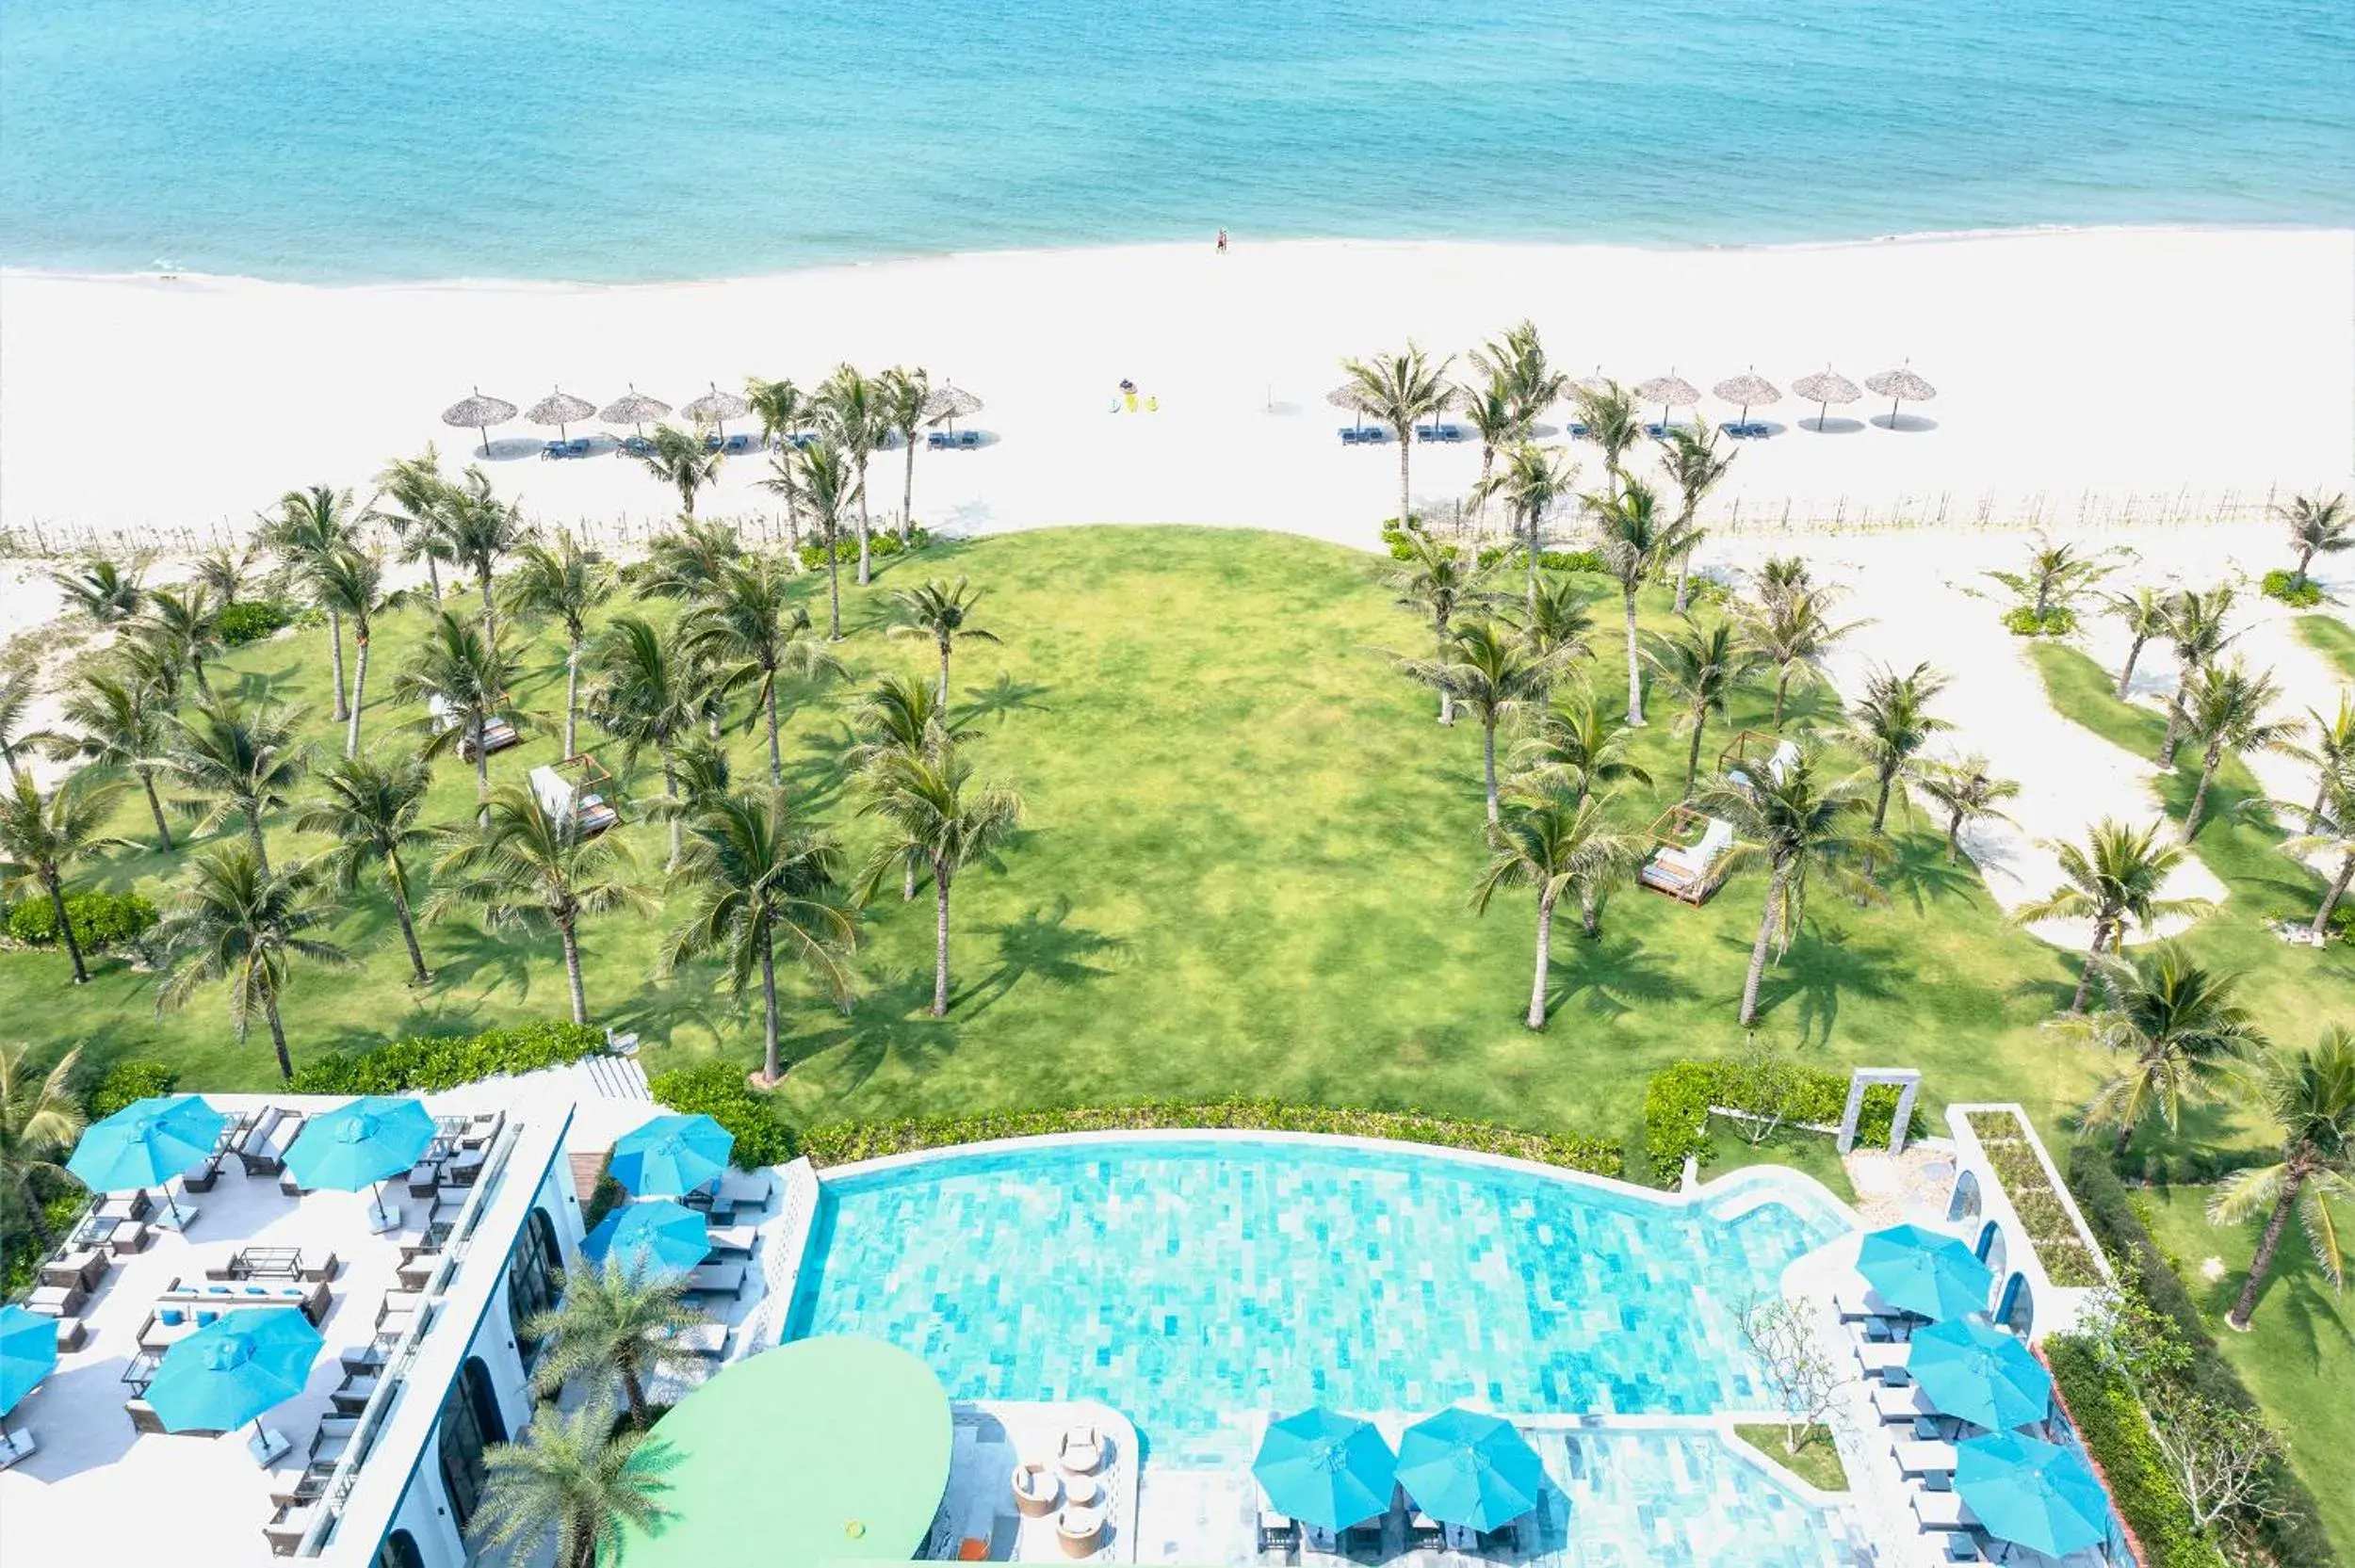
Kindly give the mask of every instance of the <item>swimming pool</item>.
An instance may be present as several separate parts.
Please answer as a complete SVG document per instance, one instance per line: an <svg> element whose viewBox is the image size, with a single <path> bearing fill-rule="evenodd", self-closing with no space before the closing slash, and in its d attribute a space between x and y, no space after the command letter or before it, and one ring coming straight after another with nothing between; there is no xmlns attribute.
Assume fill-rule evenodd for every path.
<svg viewBox="0 0 2355 1568"><path fill-rule="evenodd" d="M1130 1416L1157 1463L1218 1464L1234 1461L1241 1414L1324 1402L1360 1413L1429 1411L1466 1398L1509 1413L1692 1414L1763 1406L1737 1320L1753 1296L1773 1293L1784 1266L1836 1236L1844 1222L1830 1205L1756 1202L1738 1216L1441 1152L1307 1139L1095 1140L935 1156L825 1178L786 1335L847 1333L884 1338L925 1358L955 1398L1098 1398Z"/></svg>

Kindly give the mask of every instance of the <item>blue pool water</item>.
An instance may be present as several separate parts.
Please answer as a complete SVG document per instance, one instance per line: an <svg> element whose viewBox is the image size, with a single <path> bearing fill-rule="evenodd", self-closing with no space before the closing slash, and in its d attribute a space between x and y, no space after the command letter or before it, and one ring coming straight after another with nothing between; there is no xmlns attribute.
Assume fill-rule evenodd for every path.
<svg viewBox="0 0 2355 1568"><path fill-rule="evenodd" d="M774 0L9 0L0 23L0 263L89 269L179 268L328 281L461 276L617 280L731 275L890 253L1180 238L1343 235L1584 239L1680 244L1794 240L1980 227L2135 221L2342 223L2355 218L2355 8L2341 0L1659 0L1636 6L1484 0L1375 7L1354 0L966 0L951 8Z"/></svg>
<svg viewBox="0 0 2355 1568"><path fill-rule="evenodd" d="M1429 1411L1466 1398L1515 1413L1695 1414L1763 1403L1739 1336L1738 1314L1795 1258L1836 1235L1838 1220L1772 1203L1727 1221L1644 1198L1435 1155L1281 1142L1107 1142L949 1157L826 1181L788 1334L855 1333L894 1342L927 1359L954 1398L1097 1398L1128 1414L1159 1462L1233 1460L1240 1415L1324 1402L1355 1411Z"/></svg>

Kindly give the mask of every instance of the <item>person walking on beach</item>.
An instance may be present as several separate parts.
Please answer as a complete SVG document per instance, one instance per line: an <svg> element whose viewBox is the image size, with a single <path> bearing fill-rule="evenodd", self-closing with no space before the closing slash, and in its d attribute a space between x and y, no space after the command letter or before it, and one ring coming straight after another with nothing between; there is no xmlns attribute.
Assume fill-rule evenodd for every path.
<svg viewBox="0 0 2355 1568"><path fill-rule="evenodd" d="M1227 231L1223 226L1217 231L1216 243L1216 253L1223 255L1226 253L1228 249L1228 237Z"/></svg>

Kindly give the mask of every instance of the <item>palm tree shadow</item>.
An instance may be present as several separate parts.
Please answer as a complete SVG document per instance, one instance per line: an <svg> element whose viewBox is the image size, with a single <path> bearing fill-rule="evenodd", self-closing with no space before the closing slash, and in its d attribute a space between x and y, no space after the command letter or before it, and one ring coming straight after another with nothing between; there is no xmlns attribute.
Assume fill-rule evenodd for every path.
<svg viewBox="0 0 2355 1568"><path fill-rule="evenodd" d="M528 999L534 972L538 956L529 939L503 931L488 931L470 924L420 928L420 940L437 986L453 989L475 988L478 997L495 990L512 988L518 1000Z"/></svg>
<svg viewBox="0 0 2355 1568"><path fill-rule="evenodd" d="M447 997L414 991L412 1009L396 1022L378 1028L345 1026L327 1043L338 1050L358 1051L380 1045L389 1039L463 1037L480 1032L488 1023L479 999Z"/></svg>
<svg viewBox="0 0 2355 1568"><path fill-rule="evenodd" d="M1125 939L1068 924L1072 901L1066 897L1058 897L1050 911L1035 908L1014 921L984 929L984 933L997 938L999 964L951 1000L968 1018L994 1004L1027 977L1058 988L1105 978L1113 971L1087 961L1101 956L1123 957L1130 947Z"/></svg>
<svg viewBox="0 0 2355 1568"><path fill-rule="evenodd" d="M296 685L296 671L289 668L280 668L275 670L244 670L236 671L234 683L214 682L216 694L248 705L279 699L284 689Z"/></svg>
<svg viewBox="0 0 2355 1568"><path fill-rule="evenodd" d="M1787 1000L1795 1000L1795 1038L1800 1044L1827 1044L1836 1026L1843 998L1848 994L1878 1001L1894 994L1888 978L1894 950L1886 943L1865 944L1843 928L1818 918L1811 919L1801 941L1770 973L1760 988L1760 1013L1762 1017Z"/></svg>
<svg viewBox="0 0 2355 1568"><path fill-rule="evenodd" d="M1550 955L1548 1017L1562 1011L1578 1000L1589 1013L1607 1019L1624 1016L1641 1008L1694 998L1698 993L1663 956L1607 925L1601 937L1589 940L1577 929L1575 913L1570 913L1567 938L1557 937Z"/></svg>
<svg viewBox="0 0 2355 1568"><path fill-rule="evenodd" d="M1886 865L1887 880L1885 885L1893 897L1905 897L1917 913L1925 913L1929 903L1956 897L1973 903L1979 883L1976 874L1961 864L1948 865L1945 860L1943 841L1910 834L1899 839L1897 858Z"/></svg>
<svg viewBox="0 0 2355 1568"><path fill-rule="evenodd" d="M966 704L953 714L959 723L977 725L987 719L1002 723L1008 716L1019 713L1052 711L1039 699L1049 693L1050 688L1035 683L1015 681L1009 672L1000 671L994 684L969 687L965 691Z"/></svg>
<svg viewBox="0 0 2355 1568"><path fill-rule="evenodd" d="M780 1040L781 1051L788 1063L799 1063L824 1053L840 1050L839 1067L844 1090L854 1090L864 1085L894 1057L916 1072L955 1051L959 1040L956 1023L930 1016L934 978L929 969L905 971L883 979L861 996L848 1017L839 1013L812 1014L812 1025Z"/></svg>
<svg viewBox="0 0 2355 1568"><path fill-rule="evenodd" d="M786 757L785 774L788 795L799 805L811 810L822 809L839 799L850 775L849 753L860 742L846 727L799 736L795 750Z"/></svg>
<svg viewBox="0 0 2355 1568"><path fill-rule="evenodd" d="M741 1020L744 1003L727 988L722 968L715 964L690 965L673 985L647 982L605 1011L616 1033L636 1033L643 1041L672 1046L682 1026L700 1029L716 1041L728 1039L730 1018Z"/></svg>

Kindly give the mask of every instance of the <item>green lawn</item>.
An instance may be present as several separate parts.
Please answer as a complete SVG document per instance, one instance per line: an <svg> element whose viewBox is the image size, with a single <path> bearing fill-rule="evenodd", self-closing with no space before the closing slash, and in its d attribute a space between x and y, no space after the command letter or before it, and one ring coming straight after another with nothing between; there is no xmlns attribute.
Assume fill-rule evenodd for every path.
<svg viewBox="0 0 2355 1568"><path fill-rule="evenodd" d="M2207 1188L2151 1188L2140 1194L2146 1224L2182 1279L2229 1360L2288 1439L2292 1461L2317 1500L2325 1525L2343 1558L2355 1562L2355 1304L2333 1289L2295 1231L2283 1240L2248 1334L2225 1327L2224 1315L2245 1282L2258 1226L2215 1228L2204 1218ZM2207 1280L2202 1266L2213 1257L2225 1266L2218 1279ZM2341 1214L2342 1230L2355 1223L2355 1214Z"/></svg>
<svg viewBox="0 0 2355 1568"><path fill-rule="evenodd" d="M2299 634L2307 642L2332 661L2346 679L2355 683L2355 633L2345 622L2327 614L2316 613L2299 616L2295 623Z"/></svg>
<svg viewBox="0 0 2355 1568"><path fill-rule="evenodd" d="M783 1110L800 1121L1242 1092L1401 1108L1634 1140L1643 1077L1675 1057L1739 1049L1735 1010L1763 881L1746 874L1700 910L1631 888L1612 899L1600 941L1557 940L1549 1031L1523 1029L1535 913L1519 898L1474 919L1466 899L1484 857L1477 726L1437 727L1431 699L1394 672L1381 650L1417 647L1421 634L1382 584L1388 562L1292 537L1201 529L1092 528L1027 533L939 549L901 573L966 573L986 589L984 622L1007 640L959 655L957 685L980 723L979 769L1020 785L1029 824L998 870L977 869L958 883L952 1016L929 1019L931 905L874 907L860 958L866 992L847 1019L795 984ZM1919 1065L1931 1109L1952 1098L2018 1099L2052 1131L2082 1102L2096 1067L2036 1026L2066 994L2074 961L2007 927L1969 865L1946 867L1931 823L1905 834L1887 905L1865 909L1819 891L1807 930L1767 979L1762 1027L1815 1062ZM365 959L355 970L302 974L286 1009L295 1055L562 1012L563 978L553 943L448 923L424 933L436 984L412 991L383 899L352 898L337 934ZM54 953L0 957L0 1002L35 1039L86 1042L97 1061L145 1052L173 1060L188 1086L262 1088L273 1075L265 1041L236 1042L218 991L158 1019L152 978L109 959L76 991ZM707 967L653 980L661 918L611 916L583 929L592 1014L644 1036L649 1070L718 1054L752 1065L760 1030ZM2287 1038L2304 1037L2355 979L2355 954L2291 954L2252 928L2249 908L2302 902L2299 868L2264 849L2260 830L2217 825L2201 835L2248 845L2217 868L2258 888L2197 934L2202 952L2250 969L2249 997ZM788 750L791 789L855 849L866 840L840 777L848 687L798 693ZM310 705L326 738L324 629L240 651L219 678ZM924 668L929 650L883 636L890 574L866 593L847 590L853 668ZM378 746L403 743L389 680L422 622L413 611L380 630L366 731ZM1664 787L1622 802L1630 821L1647 822L1673 798L1683 750L1662 713L1638 748ZM533 645L521 705L551 716L561 699L561 651L544 632ZM171 860L139 852L81 873L81 880L165 893ZM451 764L435 785L440 815L463 819L472 801L472 770ZM556 754L554 727L493 764L506 780ZM662 831L642 822L623 830L658 882ZM1612 688L1621 667L1604 605L1597 678ZM759 772L756 738L739 736L739 777ZM642 796L659 789L650 758L627 781ZM273 858L311 849L280 826ZM143 832L134 799L122 827Z"/></svg>
<svg viewBox="0 0 2355 1568"><path fill-rule="evenodd" d="M1779 1424L1742 1424L1735 1429L1741 1439L1774 1463L1784 1468L1822 1492L1843 1493L1850 1487L1829 1428L1819 1424L1809 1427L1801 1438L1797 1454L1787 1454L1785 1429Z"/></svg>

